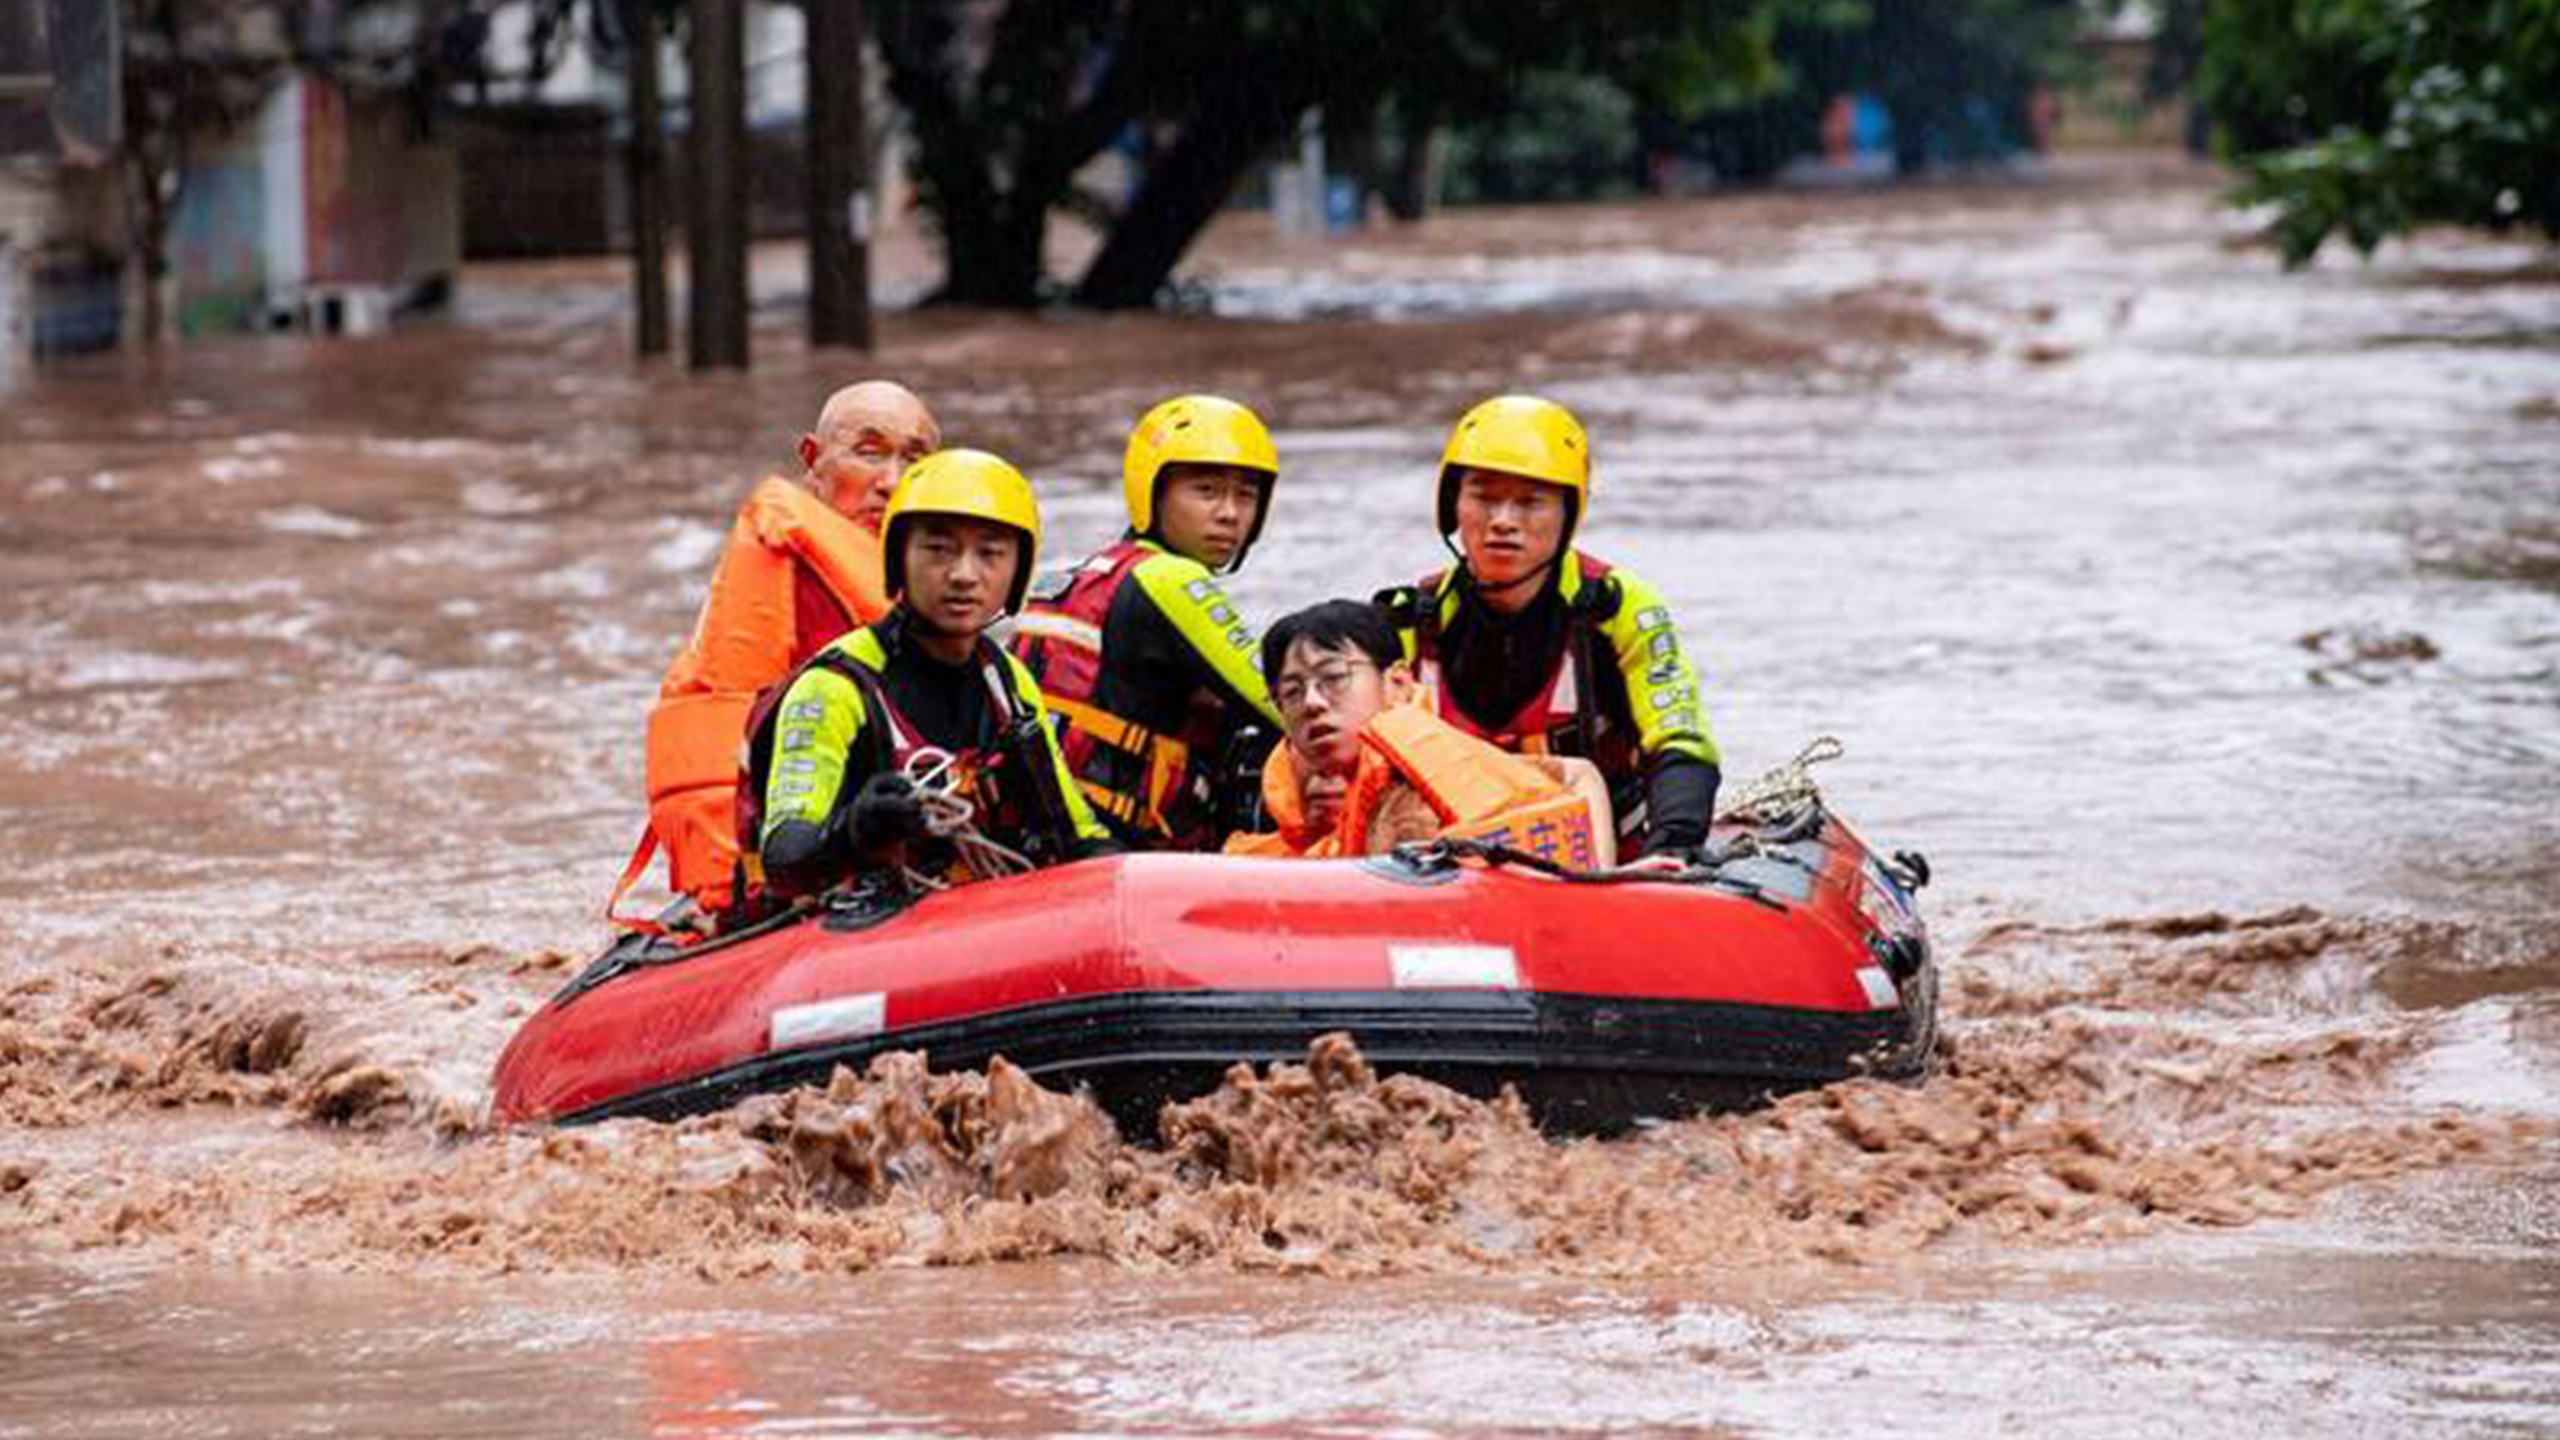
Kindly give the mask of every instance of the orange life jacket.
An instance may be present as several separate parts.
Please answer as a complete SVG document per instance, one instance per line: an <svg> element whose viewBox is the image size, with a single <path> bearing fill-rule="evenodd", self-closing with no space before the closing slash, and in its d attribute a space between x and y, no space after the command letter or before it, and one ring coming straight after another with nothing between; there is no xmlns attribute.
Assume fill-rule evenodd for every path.
<svg viewBox="0 0 2560 1440"><path fill-rule="evenodd" d="M738 854L735 836L735 792L747 719L759 692L789 676L797 654L833 638L798 636L795 587L801 571L813 575L857 626L877 621L888 609L877 537L792 480L774 475L759 483L732 528L692 635L668 671L648 721L646 783L650 811L647 829L607 903L607 918L628 929L648 926L611 913L660 847L667 851L670 889L691 895L706 913L716 915L731 905Z"/></svg>
<svg viewBox="0 0 2560 1440"><path fill-rule="evenodd" d="M1589 869L1597 860L1590 807L1578 794L1530 761L1504 751L1449 724L1418 703L1382 709L1361 733L1358 765L1338 822L1329 830L1315 830L1305 818L1294 762L1286 744L1275 749L1264 766L1262 798L1280 828L1275 832L1231 837L1226 853L1279 858L1323 858L1369 854L1370 830L1393 783L1410 784L1441 820L1440 837L1484 839L1534 853L1575 868Z"/></svg>

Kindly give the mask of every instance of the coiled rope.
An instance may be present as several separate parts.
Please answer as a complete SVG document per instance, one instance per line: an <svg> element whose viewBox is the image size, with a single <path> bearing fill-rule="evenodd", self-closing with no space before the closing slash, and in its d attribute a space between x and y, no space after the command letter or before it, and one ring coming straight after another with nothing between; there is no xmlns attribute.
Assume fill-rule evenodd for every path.
<svg viewBox="0 0 2560 1440"><path fill-rule="evenodd" d="M1846 749L1838 738L1824 734L1810 741L1793 759L1770 770L1728 796L1716 809L1715 820L1738 819L1766 825L1790 817L1822 802L1819 787L1810 774L1811 767L1841 757Z"/></svg>
<svg viewBox="0 0 2560 1440"><path fill-rule="evenodd" d="M975 804L960 790L954 754L928 745L912 754L904 767L904 775L917 789L928 834L952 845L963 863L977 879L992 879L1029 872L1035 865L1024 855L985 837L975 826ZM948 889L948 882L906 868L907 881L923 889Z"/></svg>

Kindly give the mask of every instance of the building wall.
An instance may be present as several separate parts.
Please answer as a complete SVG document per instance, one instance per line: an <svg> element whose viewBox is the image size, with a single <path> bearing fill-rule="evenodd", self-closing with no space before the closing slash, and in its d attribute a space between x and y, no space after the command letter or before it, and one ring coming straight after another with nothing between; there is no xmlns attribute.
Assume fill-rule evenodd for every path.
<svg viewBox="0 0 2560 1440"><path fill-rule="evenodd" d="M114 168L70 165L30 156L0 162L0 378L36 360L112 347L121 332L121 197Z"/></svg>
<svg viewBox="0 0 2560 1440"><path fill-rule="evenodd" d="M171 213L168 243L176 289L174 316L179 335L189 337L263 327L268 296L266 252L266 169L255 129L216 140L200 141L180 186L178 202Z"/></svg>
<svg viewBox="0 0 2560 1440"><path fill-rule="evenodd" d="M282 303L282 298L299 290L309 280L308 233L301 205L304 185L304 98L301 84L290 82L278 85L268 96L255 120L264 191L264 248L270 303Z"/></svg>
<svg viewBox="0 0 2560 1440"><path fill-rule="evenodd" d="M407 208L399 187L403 180L401 118L392 105L379 101L365 103L337 85L306 79L301 83L304 96L304 213L312 284L396 286L400 278Z"/></svg>
<svg viewBox="0 0 2560 1440"><path fill-rule="evenodd" d="M449 143L408 146L402 165L403 226L397 281L404 297L415 300L449 293L459 274L462 256L461 166L457 148Z"/></svg>
<svg viewBox="0 0 2560 1440"><path fill-rule="evenodd" d="M403 106L396 98L351 90L318 77L296 75L277 85L253 122L231 135L199 137L172 221L171 252L178 287L174 316L186 336L268 328L279 317L292 316L312 287L379 289L396 302L447 292L459 263L458 185L451 145L411 139Z"/></svg>
<svg viewBox="0 0 2560 1440"><path fill-rule="evenodd" d="M47 191L19 174L21 164L0 164L0 383L15 375L32 353L33 328L31 248L26 238L36 233L44 220L42 213Z"/></svg>

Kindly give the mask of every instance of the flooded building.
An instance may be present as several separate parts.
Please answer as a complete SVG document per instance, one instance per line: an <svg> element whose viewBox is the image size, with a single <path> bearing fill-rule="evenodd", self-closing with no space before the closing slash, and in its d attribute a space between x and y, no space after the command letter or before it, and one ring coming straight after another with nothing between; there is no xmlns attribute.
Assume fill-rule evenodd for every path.
<svg viewBox="0 0 2560 1440"><path fill-rule="evenodd" d="M86 61L108 45L108 24L93 8L63 4L14 6L0 11L0 378L43 355L74 352L114 343L118 324L117 259L97 241L114 206L113 176L98 165L115 141L117 96Z"/></svg>
<svg viewBox="0 0 2560 1440"><path fill-rule="evenodd" d="M357 85L291 66L284 36L245 11L137 49L117 34L117 9L63 2L0 11L0 346L10 367L113 346L136 335L155 315L177 337L283 328L359 332L381 329L397 311L448 295L461 257L455 155L397 90ZM173 76L221 75L222 99L132 113L127 85L138 66ZM159 155L178 156L174 171L145 173ZM170 197L156 217L144 198L156 190Z"/></svg>
<svg viewBox="0 0 2560 1440"><path fill-rule="evenodd" d="M460 260L458 165L453 147L436 136L418 133L403 99L298 72L277 82L248 126L208 140L185 176L171 222L170 247L176 283L174 321L183 336L278 327L354 333L377 331L399 310L440 303L450 292Z"/></svg>

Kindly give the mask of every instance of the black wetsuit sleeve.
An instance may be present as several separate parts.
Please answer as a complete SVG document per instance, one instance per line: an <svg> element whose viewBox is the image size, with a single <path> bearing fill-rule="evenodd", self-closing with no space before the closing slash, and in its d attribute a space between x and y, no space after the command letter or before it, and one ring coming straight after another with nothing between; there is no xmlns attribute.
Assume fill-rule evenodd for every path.
<svg viewBox="0 0 2560 1440"><path fill-rule="evenodd" d="M1647 772L1646 855L1692 849L1705 842L1720 781L1720 767L1673 750L1659 755Z"/></svg>

